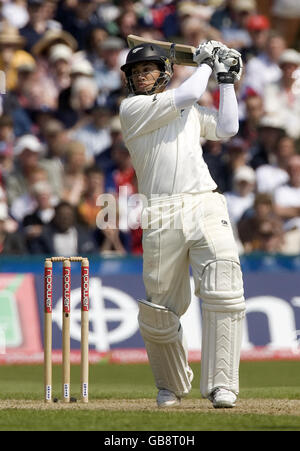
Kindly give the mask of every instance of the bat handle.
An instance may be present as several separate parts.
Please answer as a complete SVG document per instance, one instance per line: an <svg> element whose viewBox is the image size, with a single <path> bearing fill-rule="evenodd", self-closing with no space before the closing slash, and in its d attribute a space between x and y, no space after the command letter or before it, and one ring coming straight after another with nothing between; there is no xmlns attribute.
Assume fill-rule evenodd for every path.
<svg viewBox="0 0 300 451"><path fill-rule="evenodd" d="M238 60L235 58L230 58L225 61L231 65L229 66L236 66L238 64Z"/></svg>

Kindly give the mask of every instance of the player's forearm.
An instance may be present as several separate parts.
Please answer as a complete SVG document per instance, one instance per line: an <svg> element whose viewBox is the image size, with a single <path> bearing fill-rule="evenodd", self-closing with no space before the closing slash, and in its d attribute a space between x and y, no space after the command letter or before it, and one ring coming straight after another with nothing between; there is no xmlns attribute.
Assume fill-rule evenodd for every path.
<svg viewBox="0 0 300 451"><path fill-rule="evenodd" d="M238 109L238 105L234 88L234 85L230 83L219 84L220 94L220 98L218 115L217 128L216 133L219 138L224 139L229 138L237 134L239 127Z"/></svg>
<svg viewBox="0 0 300 451"><path fill-rule="evenodd" d="M199 100L207 88L207 84L210 76L213 70L206 64L201 64L197 69L190 77L181 84L178 88L174 89L174 94L175 104L177 108L186 108L192 105Z"/></svg>

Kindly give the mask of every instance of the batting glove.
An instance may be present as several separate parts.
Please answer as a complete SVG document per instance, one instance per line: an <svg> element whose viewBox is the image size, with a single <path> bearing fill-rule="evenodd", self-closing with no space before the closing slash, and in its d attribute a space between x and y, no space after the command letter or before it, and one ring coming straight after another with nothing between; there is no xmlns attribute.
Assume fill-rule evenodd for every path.
<svg viewBox="0 0 300 451"><path fill-rule="evenodd" d="M225 50L229 50L225 45L218 41L211 40L205 42L198 46L193 56L193 60L198 66L201 64L208 64L212 69L214 68L214 64L215 58L217 51L221 49Z"/></svg>
<svg viewBox="0 0 300 451"><path fill-rule="evenodd" d="M240 80L242 73L243 67L243 63L241 58L241 54L235 49L226 49L222 48L217 51L215 59L214 70L215 75L219 83L233 83Z"/></svg>

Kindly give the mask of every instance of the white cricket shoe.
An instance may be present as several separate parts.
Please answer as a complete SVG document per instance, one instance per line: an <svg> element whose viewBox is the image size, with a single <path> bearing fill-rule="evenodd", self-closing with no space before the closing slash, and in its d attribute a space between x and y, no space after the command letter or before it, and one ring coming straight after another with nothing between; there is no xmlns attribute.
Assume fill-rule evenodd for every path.
<svg viewBox="0 0 300 451"><path fill-rule="evenodd" d="M208 399L212 402L214 408L231 408L235 406L235 403L237 398L235 394L231 391L223 388L217 388L213 390Z"/></svg>
<svg viewBox="0 0 300 451"><path fill-rule="evenodd" d="M157 400L157 404L159 408L163 408L176 406L180 405L181 401L181 398L176 396L174 393L166 389L162 389L158 391Z"/></svg>

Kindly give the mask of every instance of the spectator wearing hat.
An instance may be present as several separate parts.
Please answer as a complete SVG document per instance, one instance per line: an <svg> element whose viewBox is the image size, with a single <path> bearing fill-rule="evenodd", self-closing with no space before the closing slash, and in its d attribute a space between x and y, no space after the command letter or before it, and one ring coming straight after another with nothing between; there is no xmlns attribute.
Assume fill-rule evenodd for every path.
<svg viewBox="0 0 300 451"><path fill-rule="evenodd" d="M18 29L9 24L3 23L1 28L0 35L0 70L5 71L6 81L6 90L9 91L13 90L16 86L17 80L18 67L27 63L34 64L34 59L29 53L24 50L25 40L19 33Z"/></svg>
<svg viewBox="0 0 300 451"><path fill-rule="evenodd" d="M33 135L24 135L17 140L14 151L15 161L15 167L6 181L6 187L9 206L13 209L15 218L19 220L23 214L22 208L18 207L17 203L13 205L16 200L29 193L30 186L37 181L46 180L50 183L53 190L56 194L58 175L51 166L48 165L43 158L45 148L39 140ZM26 206L27 201L25 200L23 204Z"/></svg>
<svg viewBox="0 0 300 451"><path fill-rule="evenodd" d="M43 109L47 108L55 111L58 107L58 97L60 89L60 85L66 85L66 78L68 79L65 68L69 68L72 56L77 47L76 40L68 33L63 30L57 29L48 29L32 48L32 52L35 56L37 61L36 90L38 92L37 101L37 109ZM63 69L63 74L61 73Z"/></svg>
<svg viewBox="0 0 300 451"><path fill-rule="evenodd" d="M232 191L228 191L224 193L227 202L230 220L235 227L241 218L245 211L249 208L253 206L255 197L256 180L255 171L249 166L245 165L240 167L236 169L233 175L233 187Z"/></svg>
<svg viewBox="0 0 300 451"><path fill-rule="evenodd" d="M49 63L52 77L58 94L64 89L70 86L70 77L71 67L73 52L71 48L63 44L56 44L50 49L49 58Z"/></svg>
<svg viewBox="0 0 300 451"><path fill-rule="evenodd" d="M47 66L47 71L43 70L39 70L39 78L38 82L41 89L47 91L49 98L51 92L51 106L48 101L46 104L56 111L59 105L59 96L62 91L70 86L71 80L70 74L73 55L73 50L66 44L59 43L50 47L46 64Z"/></svg>
<svg viewBox="0 0 300 451"><path fill-rule="evenodd" d="M286 43L283 37L278 33L274 31L270 31L266 44L265 50L255 57L251 58L245 66L245 76L242 82L242 91L250 88L258 94L262 96L264 92L264 87L269 83L278 81L281 76L281 70L279 64L280 57L286 47Z"/></svg>
<svg viewBox="0 0 300 451"><path fill-rule="evenodd" d="M287 168L290 157L295 154L295 143L293 139L287 136L282 136L279 140L274 149L273 155L269 157L270 162L267 164L259 166L256 170L257 190L259 192L272 194L276 188L281 186L287 183L289 179Z"/></svg>
<svg viewBox="0 0 300 451"><path fill-rule="evenodd" d="M26 189L22 193L15 197L9 206L9 210L11 215L14 219L21 227L23 219L26 215L30 214L35 210L36 206L36 201L34 196L32 192L32 187L37 183L49 183L48 175L46 170L40 166L36 166L38 167L33 168L31 172L26 179Z"/></svg>
<svg viewBox="0 0 300 451"><path fill-rule="evenodd" d="M273 115L280 115L284 124L285 122L287 134L295 139L300 139L300 90L299 88L300 72L299 68L300 64L300 53L293 49L286 49L281 55L279 59L279 66L281 70L281 75L279 80L265 85L263 97L264 97L264 107L266 114Z"/></svg>
<svg viewBox="0 0 300 451"><path fill-rule="evenodd" d="M15 136L21 136L32 132L34 126L30 111L36 105L36 96L35 94L37 86L35 75L36 75L36 63L33 61L21 64L17 69L17 75L15 87L6 93L3 100L3 109L4 113L10 115L13 120L13 127Z"/></svg>
<svg viewBox="0 0 300 451"><path fill-rule="evenodd" d="M249 33L251 40L250 45L244 46L241 50L242 60L245 65L252 57L256 57L260 54L265 51L265 49L269 33L270 27L270 22L267 16L256 14L251 14L247 19L246 23L246 27Z"/></svg>

